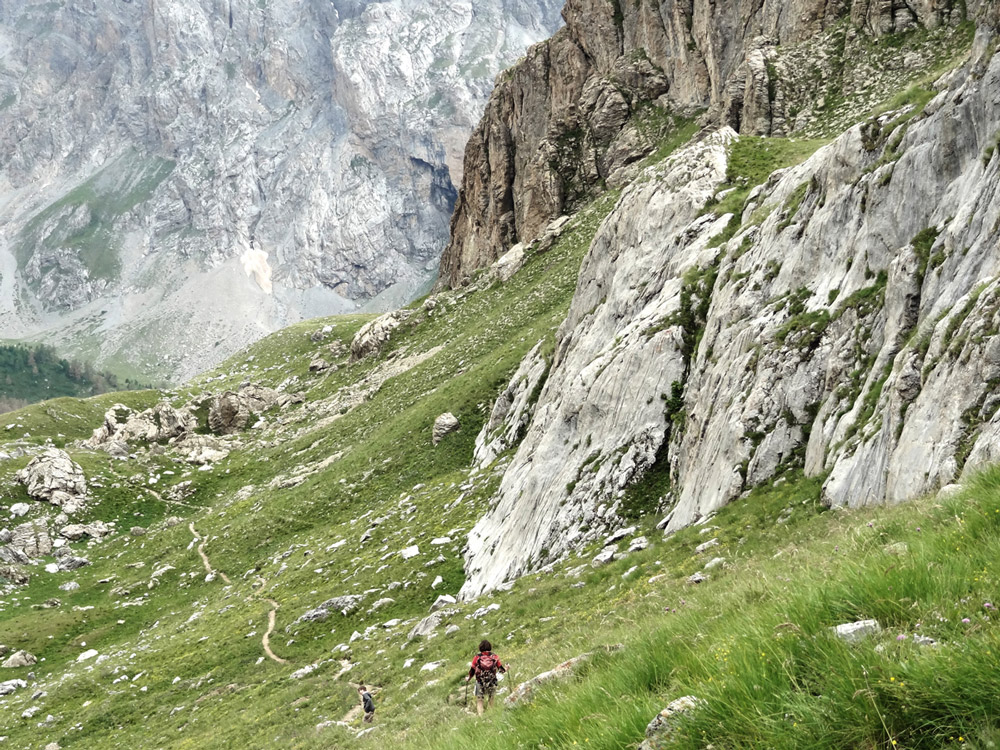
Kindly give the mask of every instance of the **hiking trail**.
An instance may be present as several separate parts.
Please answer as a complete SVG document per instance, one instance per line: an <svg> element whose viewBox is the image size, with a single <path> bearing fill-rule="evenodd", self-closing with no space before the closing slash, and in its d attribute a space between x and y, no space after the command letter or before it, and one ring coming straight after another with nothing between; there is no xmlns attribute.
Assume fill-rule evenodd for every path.
<svg viewBox="0 0 1000 750"><path fill-rule="evenodd" d="M283 664L289 664L288 660L281 658L274 653L270 646L270 635L274 632L276 619L276 612L280 607L279 603L273 599L266 597L259 597L271 605L272 609L268 613L268 627L262 638L262 647L268 657L277 662ZM267 582L264 578L258 576L255 580L259 582L261 594ZM259 596L255 593L248 598L248 601Z"/></svg>
<svg viewBox="0 0 1000 750"><path fill-rule="evenodd" d="M208 574L217 575L227 584L231 584L229 577L223 572L214 570L207 555L204 551L204 547L208 539L201 537L195 529L194 522L189 522L189 528L196 542L200 542L197 548L198 553Z"/></svg>

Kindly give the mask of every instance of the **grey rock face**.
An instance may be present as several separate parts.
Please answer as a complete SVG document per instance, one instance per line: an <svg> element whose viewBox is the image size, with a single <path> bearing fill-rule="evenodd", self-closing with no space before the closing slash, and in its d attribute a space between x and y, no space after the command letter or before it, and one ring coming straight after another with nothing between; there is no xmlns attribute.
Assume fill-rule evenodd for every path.
<svg viewBox="0 0 1000 750"><path fill-rule="evenodd" d="M471 530L462 598L470 598L524 572L531 555L539 566L591 539L599 538L617 518L613 512L623 489L651 466L666 434L661 393L671 393L671 383L684 380L681 326L656 326L679 308L683 274L710 260L716 251L705 249L711 228L698 218L699 237L688 252L680 252L691 238L687 230L726 173L726 146L736 134L727 129L680 151L656 169L655 178L634 183L602 226L584 262L571 308L560 330L556 359L540 392L531 423L503 477L495 506ZM666 257L643 257L654 233ZM549 559L537 559L545 549Z"/></svg>
<svg viewBox="0 0 1000 750"><path fill-rule="evenodd" d="M82 508L87 489L85 477L82 468L72 460L66 452L55 448L48 448L31 460L26 467L17 473L16 480L25 486L29 495L38 500L47 501L62 508L64 512L71 514Z"/></svg>
<svg viewBox="0 0 1000 750"><path fill-rule="evenodd" d="M1000 403L993 392L1000 377L1000 262L995 251L1000 241L1000 158L983 158L1000 127L1000 59L990 32L980 31L969 66L948 78L943 91L898 136L895 158L885 162L893 113L850 130L797 167L779 171L747 200L737 235L719 247L710 246L729 218L697 215L725 171L725 151L704 140L697 160L690 148L674 155L666 167L629 187L599 230L583 264L577 291L557 343L557 355L524 440L504 475L495 504L470 533L463 597L475 596L537 565L543 549L554 558L610 526L623 488L643 475L657 457L668 462L674 492L667 533L696 521L788 466L802 466L810 476L829 472L822 491L826 503L853 506L902 501L935 491L1000 456ZM690 296L708 301L702 337L687 366L681 351L683 331L674 321L686 273ZM684 428L673 432L660 398L676 384L683 401ZM597 471L579 471L588 458Z"/></svg>
<svg viewBox="0 0 1000 750"><path fill-rule="evenodd" d="M527 430L538 394L548 372L548 364L541 350L540 341L521 362L510 383L495 401L489 418L477 437L475 445L474 463L482 468L490 464L497 456L518 443Z"/></svg>
<svg viewBox="0 0 1000 750"><path fill-rule="evenodd" d="M366 301L383 310L410 297L433 276L446 234L466 139L499 71L559 25L555 0L397 0L351 3L234 0L222 6L210 0L169 0L152 4L99 0L85 13L74 5L4 4L0 11L0 45L7 51L0 79L0 165L6 178L0 220L6 228L0 247L0 335L11 338L49 330L67 347L78 343L70 327L84 320L100 329L100 359L118 353L136 365L174 376L192 375L275 328L309 316L354 310ZM14 304L23 295L37 304Z"/></svg>
<svg viewBox="0 0 1000 750"><path fill-rule="evenodd" d="M552 218L574 210L603 183L620 186L635 172L636 162L653 148L662 134L649 111L686 114L707 108L707 120L718 126L727 125L744 134L784 134L805 125L813 113L824 108L824 94L839 72L822 70L828 58L841 52L862 33L868 38L921 25L928 29L958 25L967 15L995 25L1000 14L995 2L954 0L912 3L901 0L762 0L750 4L736 0L671 0L653 5L599 0L568 0L563 12L567 27L537 46L501 78L468 145L463 180L452 222L452 236L442 258L439 286L459 286L515 245L532 241ZM838 95L849 99L878 82L882 69L862 63L868 75L847 76ZM778 52L822 38L825 50L783 63ZM862 58L871 55L860 45L853 53Z"/></svg>

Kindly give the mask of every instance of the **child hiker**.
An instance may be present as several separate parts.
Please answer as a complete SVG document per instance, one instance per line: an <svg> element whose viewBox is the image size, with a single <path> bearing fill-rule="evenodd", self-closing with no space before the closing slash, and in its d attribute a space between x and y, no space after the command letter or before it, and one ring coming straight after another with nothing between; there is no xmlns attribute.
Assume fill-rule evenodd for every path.
<svg viewBox="0 0 1000 750"><path fill-rule="evenodd" d="M364 717L363 721L366 723L372 723L373 721L375 708L372 695L367 690L366 686L362 684L357 688L362 702L364 713Z"/></svg>
<svg viewBox="0 0 1000 750"><path fill-rule="evenodd" d="M474 675L476 679L475 694L477 701L477 709L478 715L482 715L484 711L484 700L486 700L486 708L492 706L498 679L498 673L506 672L506 668L502 664L500 660L491 650L491 643L487 640L483 640L479 645L479 653L473 658L470 670L466 678L467 683Z"/></svg>

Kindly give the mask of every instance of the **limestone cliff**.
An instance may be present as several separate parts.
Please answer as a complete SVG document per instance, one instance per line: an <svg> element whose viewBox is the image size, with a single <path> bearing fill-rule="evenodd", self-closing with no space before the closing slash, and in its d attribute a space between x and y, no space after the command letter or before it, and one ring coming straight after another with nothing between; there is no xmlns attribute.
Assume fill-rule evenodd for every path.
<svg viewBox="0 0 1000 750"><path fill-rule="evenodd" d="M733 161L743 138L748 148L767 149L768 143L713 124L691 144L632 183L599 231L583 264L572 307L560 331L554 360L524 438L505 472L494 506L470 533L465 597L475 596L605 534L637 500L631 490L658 474L669 477L669 490L639 510L664 513L667 532L705 517L749 488L795 466L824 479L825 503L851 506L908 500L952 482L1000 456L1000 337L1000 154L1000 54L995 30L983 22L966 65L935 83L936 94L862 121L797 166L777 171L729 212L705 209L733 192Z"/></svg>
<svg viewBox="0 0 1000 750"><path fill-rule="evenodd" d="M61 2L0 5L0 251L0 336L41 338L79 356L145 373L181 377L200 371L267 332L303 317L399 304L433 279L455 197L462 147L499 71L558 25L556 0L363 1L343 0L170 0Z"/></svg>
<svg viewBox="0 0 1000 750"><path fill-rule="evenodd" d="M451 226L451 239L442 258L439 285L457 287L516 243L532 241L551 219L574 208L606 184L621 185L635 172L628 167L648 153L675 119L706 111L703 122L729 126L742 133L762 135L826 130L836 122L846 128L864 109L868 93L940 64L917 49L872 59L872 39L913 29L938 30L953 28L968 17L997 14L993 2L948 0L916 3L893 0L764 0L752 3L739 0L677 0L626 2L615 0L568 0L564 9L565 28L549 40L530 49L525 59L501 78L466 148L464 176Z"/></svg>

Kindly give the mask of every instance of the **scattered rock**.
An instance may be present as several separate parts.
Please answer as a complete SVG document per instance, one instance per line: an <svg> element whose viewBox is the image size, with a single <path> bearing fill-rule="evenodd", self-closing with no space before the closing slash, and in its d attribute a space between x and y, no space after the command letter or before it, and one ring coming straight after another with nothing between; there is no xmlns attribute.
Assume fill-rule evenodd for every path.
<svg viewBox="0 0 1000 750"><path fill-rule="evenodd" d="M0 682L0 696L5 696L14 693L16 690L25 688L27 684L24 680L18 679Z"/></svg>
<svg viewBox="0 0 1000 750"><path fill-rule="evenodd" d="M645 536L639 536L632 540L628 548L628 552L637 552L648 548L649 542Z"/></svg>
<svg viewBox="0 0 1000 750"><path fill-rule="evenodd" d="M721 557L716 557L706 563L703 569L706 570L710 570L722 565L725 563L725 559Z"/></svg>
<svg viewBox="0 0 1000 750"><path fill-rule="evenodd" d="M58 567L60 571L68 571L75 570L90 564L89 560L84 558L71 555L66 555L59 560Z"/></svg>
<svg viewBox="0 0 1000 750"><path fill-rule="evenodd" d="M646 738L639 746L639 750L661 750L666 747L679 722L684 715L689 713L704 705L704 701L694 696L689 695L674 700L655 717L647 726L645 733Z"/></svg>
<svg viewBox="0 0 1000 750"><path fill-rule="evenodd" d="M442 615L439 613L434 613L424 618L412 628L408 635L408 640L412 640L419 637L425 637L431 635L441 623Z"/></svg>
<svg viewBox="0 0 1000 750"><path fill-rule="evenodd" d="M609 535L606 539L605 544L609 545L615 542L619 541L632 534L636 531L636 526L630 526L625 528L619 529Z"/></svg>
<svg viewBox="0 0 1000 750"><path fill-rule="evenodd" d="M431 606L430 611L434 612L446 606L457 603L456 597L446 594L438 596Z"/></svg>
<svg viewBox="0 0 1000 750"><path fill-rule="evenodd" d="M444 661L436 661L424 664L420 669L421 673L427 671L427 672L436 670L444 665Z"/></svg>
<svg viewBox="0 0 1000 750"><path fill-rule="evenodd" d="M617 552L617 544L611 544L606 547L592 559L591 564L595 568L600 567L610 562L614 559Z"/></svg>
<svg viewBox="0 0 1000 750"><path fill-rule="evenodd" d="M460 429L460 425L458 420L451 412L447 412L440 415L436 418L433 426L432 439L432 444L437 445L447 435Z"/></svg>
<svg viewBox="0 0 1000 750"><path fill-rule="evenodd" d="M720 542L719 542L718 538L713 538L697 546L695 550L699 554L704 552L713 547L719 546Z"/></svg>
<svg viewBox="0 0 1000 750"><path fill-rule="evenodd" d="M22 503L16 503L10 506L9 510L11 517L15 518L25 516L30 510L31 506L27 503L20 502Z"/></svg>
<svg viewBox="0 0 1000 750"><path fill-rule="evenodd" d="M290 679L300 679L314 672L318 668L318 664L309 664L293 672L289 675Z"/></svg>
<svg viewBox="0 0 1000 750"><path fill-rule="evenodd" d="M419 555L419 549L417 545L412 545L412 546L405 548L399 552L400 556L405 560L408 560L418 555Z"/></svg>
<svg viewBox="0 0 1000 750"><path fill-rule="evenodd" d="M432 590L436 589L440 585L443 583L443 578L440 576L436 576L434 580L431 585Z"/></svg>
<svg viewBox="0 0 1000 750"><path fill-rule="evenodd" d="M876 620L869 619L850 623L846 623L830 628L836 636L849 643L857 643L872 635L881 632L881 627Z"/></svg>
<svg viewBox="0 0 1000 750"><path fill-rule="evenodd" d="M936 647L940 644L935 639L918 634L913 636L912 641L915 645L931 647Z"/></svg>
<svg viewBox="0 0 1000 750"><path fill-rule="evenodd" d="M86 661L98 655L99 652L95 649L89 649L79 654L77 658L77 662L81 662Z"/></svg>
<svg viewBox="0 0 1000 750"><path fill-rule="evenodd" d="M80 587L79 583L75 581L67 581L59 586L59 589L67 592L71 591L78 590Z"/></svg>
<svg viewBox="0 0 1000 750"><path fill-rule="evenodd" d="M31 460L25 468L18 472L15 477L17 481L25 486L29 495L35 499L49 502L54 505L61 507L64 512L71 514L81 509L84 503L87 490L86 481L82 468L72 460L66 452L59 449L50 447Z"/></svg>
<svg viewBox="0 0 1000 750"><path fill-rule="evenodd" d="M146 533L145 527L135 526L130 529L130 535L134 537L144 536Z"/></svg>
<svg viewBox="0 0 1000 750"><path fill-rule="evenodd" d="M704 574L700 572L697 572L688 577L687 581L691 584L699 584L704 582L708 580L709 576Z"/></svg>

